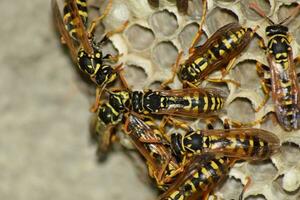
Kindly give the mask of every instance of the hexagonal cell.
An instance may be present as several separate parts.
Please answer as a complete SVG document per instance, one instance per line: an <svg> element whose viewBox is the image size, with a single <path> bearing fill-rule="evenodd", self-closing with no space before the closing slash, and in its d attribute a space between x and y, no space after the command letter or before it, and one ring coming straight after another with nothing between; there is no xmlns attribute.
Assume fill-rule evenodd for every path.
<svg viewBox="0 0 300 200"><path fill-rule="evenodd" d="M284 158L285 164L291 167L295 165L299 162L300 158L300 149L298 145L291 143L284 143L281 148L281 157Z"/></svg>
<svg viewBox="0 0 300 200"><path fill-rule="evenodd" d="M238 194L242 192L243 188L241 182L233 178L228 178L223 184L218 187L217 191L225 195L222 197L225 199L236 199L237 195Z"/></svg>
<svg viewBox="0 0 300 200"><path fill-rule="evenodd" d="M177 30L178 26L177 19L175 14L165 9L164 10L154 13L150 18L150 23L153 29L156 34L157 35L161 34L165 36L169 36L173 34Z"/></svg>
<svg viewBox="0 0 300 200"><path fill-rule="evenodd" d="M253 110L251 104L251 103L248 99L244 98L237 98L233 100L227 108L227 114L229 118L230 119L241 122L246 123L251 122L255 120ZM238 110L239 110L239 112L235 112ZM243 113L243 115L239 114L242 113Z"/></svg>
<svg viewBox="0 0 300 200"><path fill-rule="evenodd" d="M192 19L200 19L200 18L202 15L203 10L202 5L202 1L196 0L191 0L190 2L189 0L188 10L188 14L191 18Z"/></svg>
<svg viewBox="0 0 300 200"><path fill-rule="evenodd" d="M247 88L252 89L260 87L260 79L257 73L256 68L256 61L252 60L245 60L247 61L243 61L237 64L233 70L237 70L240 77L240 81L242 89L243 88Z"/></svg>
<svg viewBox="0 0 300 200"><path fill-rule="evenodd" d="M262 19L262 17L254 10L248 7L251 3L255 3L267 16L269 14L271 6L269 1L253 0L244 0L242 1L241 2L241 10L243 14L247 19L256 21L257 20Z"/></svg>
<svg viewBox="0 0 300 200"><path fill-rule="evenodd" d="M181 44L183 49L188 50L191 46L191 44L198 31L199 27L200 26L196 23L191 23L187 25L186 25L179 34L179 40ZM202 33L200 40L196 45L197 46L204 44L207 39L207 36L205 32L203 30Z"/></svg>
<svg viewBox="0 0 300 200"><path fill-rule="evenodd" d="M251 177L253 181L254 182L258 182L266 180L269 180L273 178L276 174L277 170L273 164L270 160L264 160L266 161L262 161L250 163L247 165L247 169L250 173L251 174L261 174L258 176L253 176Z"/></svg>
<svg viewBox="0 0 300 200"><path fill-rule="evenodd" d="M178 52L177 48L174 46L172 42L168 41L164 41L159 43L154 47L152 55L153 55L153 59L157 65L158 64L161 68L170 69L172 67L176 60Z"/></svg>
<svg viewBox="0 0 300 200"><path fill-rule="evenodd" d="M133 87L133 89L135 89L139 90L144 89L145 85L145 80L147 79L147 75L144 70L141 66L131 65L127 65L126 68L124 75L126 80L128 83L129 87Z"/></svg>
<svg viewBox="0 0 300 200"><path fill-rule="evenodd" d="M211 34L215 32L220 28L223 26L232 22L238 22L238 18L236 15L236 14L229 10L216 7L207 15L206 26L207 24L208 29ZM223 20L220 20L221 19Z"/></svg>
<svg viewBox="0 0 300 200"><path fill-rule="evenodd" d="M138 24L134 24L136 25L133 25L126 30L125 34L130 44L134 49L139 50L144 50L150 47L152 44L155 38L154 34L151 29L144 27Z"/></svg>

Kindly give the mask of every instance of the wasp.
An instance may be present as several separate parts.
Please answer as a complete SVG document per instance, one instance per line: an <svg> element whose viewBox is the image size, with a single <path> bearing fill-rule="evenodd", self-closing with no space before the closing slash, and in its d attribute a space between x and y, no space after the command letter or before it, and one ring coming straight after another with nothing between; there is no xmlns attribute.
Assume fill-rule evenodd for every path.
<svg viewBox="0 0 300 200"><path fill-rule="evenodd" d="M202 34L202 28L205 18L207 7L206 1L203 1L204 14L200 23L199 30L195 37L189 50L189 57L180 65L180 59L182 55L182 52L179 53L178 57L173 69L173 75L171 79L165 81L161 86L165 86L168 84L173 82L176 74L177 73L179 79L182 83L186 84L190 84L194 86L199 86L204 79L214 82L231 82L237 85L240 84L232 80L218 79L207 79L207 76L216 70L223 70L223 74L222 77L226 75L230 70L232 68L237 56L246 48L252 39L256 30L250 28L244 27L237 23L230 23L222 27L215 32L204 44L200 46L196 46Z"/></svg>
<svg viewBox="0 0 300 200"><path fill-rule="evenodd" d="M99 43L95 42L93 33L97 23L107 15L112 5L112 1L110 1L102 16L92 21L90 26L88 29L87 27L88 14L86 0L65 0L63 12L64 12L64 17L61 16L56 0L52 0L52 9L57 27L62 37L62 41L67 44L71 54L72 60L77 63L80 70L89 76L92 81L100 88L104 88L108 84L112 82L116 79L118 73L121 69L121 65L114 68L110 63L114 62L118 59L108 54L104 56L101 49L101 45L108 39L108 37L114 33L121 31L126 27L127 23L124 23L124 27L116 31L107 33Z"/></svg>
<svg viewBox="0 0 300 200"><path fill-rule="evenodd" d="M277 136L267 131L261 129L249 128L221 129L217 130L213 129L201 130L194 130L189 127L189 131L183 135L179 133L171 133L171 144L172 148L176 155L185 156L191 157L192 156L205 153L211 153L220 154L224 156L232 157L247 160L263 160L268 158L279 150L280 146L280 142Z"/></svg>
<svg viewBox="0 0 300 200"><path fill-rule="evenodd" d="M187 165L183 172L169 188L168 190L159 197L159 200L181 200L208 199L209 195L218 184L221 181L226 177L230 169L236 161L227 157L216 157L212 154L204 154L199 156L195 156L191 162Z"/></svg>
<svg viewBox="0 0 300 200"><path fill-rule="evenodd" d="M178 11L184 14L187 14L188 8L188 0L176 0L176 4ZM148 2L151 6L156 8L159 7L159 0L148 0Z"/></svg>
<svg viewBox="0 0 300 200"><path fill-rule="evenodd" d="M291 20L291 18L296 16L300 8L300 3L291 15L280 23L276 24L264 14L256 4L250 4L250 8L254 9L259 14L269 21L271 25L266 27L265 31L268 39L268 43L266 47L263 40L260 41L260 46L265 50L268 63L268 66L258 62L256 66L258 73L262 78L262 88L266 96L263 102L259 106L256 111L260 110L267 101L269 97L269 93L271 92L273 101L275 104L275 112L278 120L282 127L287 131L295 130L299 129L300 125L299 116L300 118L300 106L299 89L296 70L295 67L295 63L300 61L300 55L294 60L291 44L291 37L289 33L288 27L284 25L284 23Z"/></svg>
<svg viewBox="0 0 300 200"><path fill-rule="evenodd" d="M158 187L164 188L168 184L174 180L174 177L182 171L182 168L174 155L173 155L168 142L164 137L164 134L155 123L152 118L148 117L137 116L136 114L128 113L126 116L126 121L123 129L132 140L132 142L145 159L147 163L149 171L150 176L155 178Z"/></svg>
<svg viewBox="0 0 300 200"><path fill-rule="evenodd" d="M160 114L173 115L187 117L197 117L205 115L208 115L213 112L222 109L225 103L226 95L223 91L217 89L213 89L207 88L208 89L194 88L184 88L186 89L166 90L159 90L155 91L151 90L141 91L127 91L123 90L119 91L118 90L110 92L109 97L109 102L110 106L116 110L125 110L126 108L140 114Z"/></svg>

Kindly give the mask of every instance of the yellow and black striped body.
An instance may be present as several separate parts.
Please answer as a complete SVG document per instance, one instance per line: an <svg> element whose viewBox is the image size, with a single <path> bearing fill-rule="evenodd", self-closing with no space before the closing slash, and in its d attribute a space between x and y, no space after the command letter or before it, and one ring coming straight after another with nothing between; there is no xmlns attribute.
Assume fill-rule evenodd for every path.
<svg viewBox="0 0 300 200"><path fill-rule="evenodd" d="M266 27L266 33L268 37L267 54L267 59L269 64L270 72L270 76L272 92L272 97L275 104L275 108L277 117L281 125L288 131L293 130L299 129L300 125L300 106L299 89L296 72L295 65L293 58L292 50L288 36L288 28L284 26L280 25L274 25Z"/></svg>
<svg viewBox="0 0 300 200"><path fill-rule="evenodd" d="M280 142L277 136L267 131L261 129L249 128L236 128L238 129L220 130L202 130L192 131L184 135L177 133L171 134L171 142L172 148L177 155L183 155L192 156L201 154L209 152L224 155L222 156L234 157L239 159L256 160L261 160L269 158L272 154L278 151L280 146Z"/></svg>
<svg viewBox="0 0 300 200"><path fill-rule="evenodd" d="M63 22L64 20L66 30L68 31L70 36L76 41L79 42L77 36L77 32L78 32L76 23L79 23L75 20L79 20L73 18L71 12L73 12L73 11L69 9L68 2L70 0L65 0L64 4L63 13ZM78 13L85 28L87 27L88 16L87 1L85 0L75 0L78 9Z"/></svg>
<svg viewBox="0 0 300 200"><path fill-rule="evenodd" d="M156 179L157 186L162 187L169 182L173 180L175 171L179 168L179 164L178 164L169 147L168 141L164 139L162 134L158 127L154 122L152 118L145 117L142 119L132 114L128 114L125 126L125 131L129 136L132 140L132 142L145 159L146 159L150 175ZM162 168L164 165L164 169Z"/></svg>
<svg viewBox="0 0 300 200"><path fill-rule="evenodd" d="M146 114L159 114L178 115L188 117L194 117L198 116L202 114L209 113L220 110L224 106L225 98L221 93L211 91L206 91L202 89L194 88L185 88L187 89L176 90L154 91L149 90L145 92L140 91L136 91L132 92L132 109L134 112Z"/></svg>
<svg viewBox="0 0 300 200"><path fill-rule="evenodd" d="M198 156L186 167L184 171L165 193L160 196L159 200L180 200L199 199L203 199L209 195L209 194L216 186L221 180L227 176L228 172L234 161L233 161L226 157L216 158L211 154L203 154L205 155Z"/></svg>
<svg viewBox="0 0 300 200"><path fill-rule="evenodd" d="M244 50L251 40L253 33L252 29L243 27L236 23L231 23L224 26L217 31L206 41L204 45L195 48L195 50L192 54L187 61L180 65L180 69L178 73L178 76L181 81L186 81L194 84L195 85L199 85L203 79L209 75L212 71L217 70L223 67L225 68L230 61L237 56Z"/></svg>

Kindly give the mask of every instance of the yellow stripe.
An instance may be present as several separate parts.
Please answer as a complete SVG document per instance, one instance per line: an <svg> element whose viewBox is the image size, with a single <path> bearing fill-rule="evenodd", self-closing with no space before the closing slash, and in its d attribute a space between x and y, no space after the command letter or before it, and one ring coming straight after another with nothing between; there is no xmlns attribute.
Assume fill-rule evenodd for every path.
<svg viewBox="0 0 300 200"><path fill-rule="evenodd" d="M228 50L229 49L231 48L231 44L229 43L227 39L226 39L222 40L222 41Z"/></svg>
<svg viewBox="0 0 300 200"><path fill-rule="evenodd" d="M214 110L216 106L216 102L215 97L211 97L212 105L211 106L211 110Z"/></svg>
<svg viewBox="0 0 300 200"><path fill-rule="evenodd" d="M206 96L202 97L204 98L204 106L203 111L207 111L208 105L208 97Z"/></svg>

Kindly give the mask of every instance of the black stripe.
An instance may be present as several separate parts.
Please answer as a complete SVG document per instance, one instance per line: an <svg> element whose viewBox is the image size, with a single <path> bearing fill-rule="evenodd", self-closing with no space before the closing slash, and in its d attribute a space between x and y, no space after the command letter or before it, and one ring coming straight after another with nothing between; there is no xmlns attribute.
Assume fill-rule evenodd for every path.
<svg viewBox="0 0 300 200"><path fill-rule="evenodd" d="M260 139L256 136L254 136L252 137L253 141L253 148L251 154L251 156L257 156L258 155L261 148L259 140Z"/></svg>

